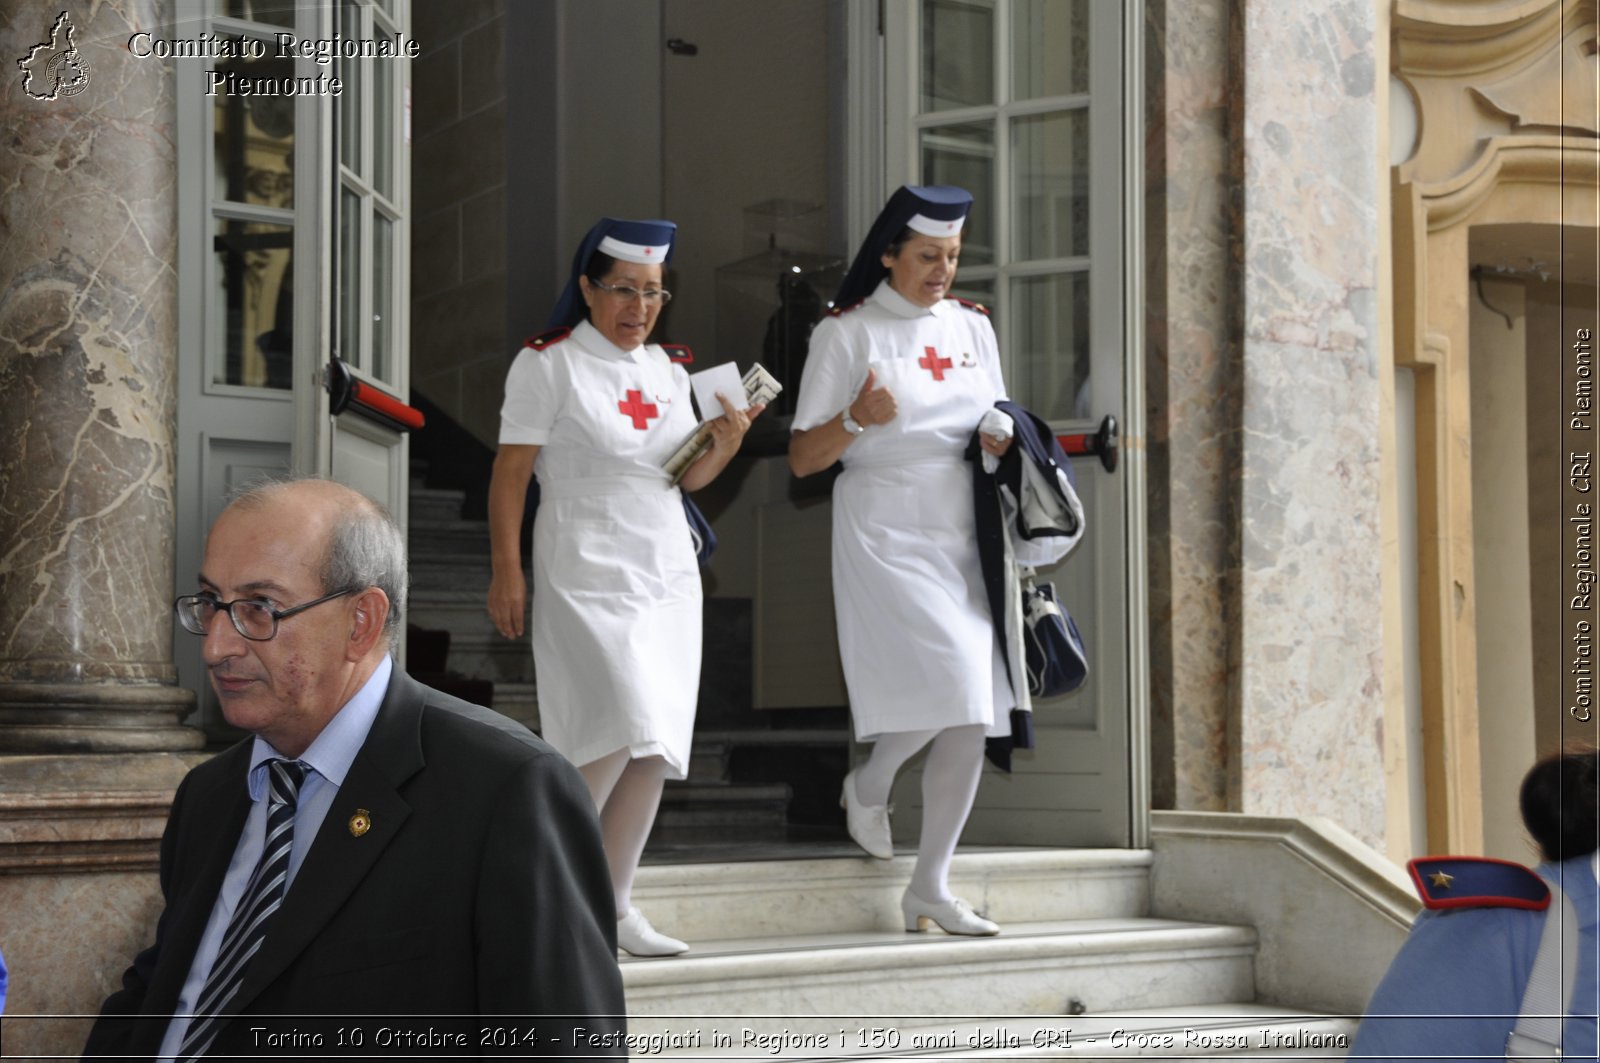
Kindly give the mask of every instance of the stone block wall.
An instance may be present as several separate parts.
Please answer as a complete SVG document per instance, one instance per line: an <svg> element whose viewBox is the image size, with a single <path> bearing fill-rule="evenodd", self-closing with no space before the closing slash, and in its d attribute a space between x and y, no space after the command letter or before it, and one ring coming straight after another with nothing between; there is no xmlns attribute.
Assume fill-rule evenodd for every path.
<svg viewBox="0 0 1600 1063"><path fill-rule="evenodd" d="M423 3L415 5L415 33L422 50L413 71L412 387L492 448L495 444L504 379L512 350L522 338L505 335L507 289L505 0L463 0L450 3Z"/></svg>

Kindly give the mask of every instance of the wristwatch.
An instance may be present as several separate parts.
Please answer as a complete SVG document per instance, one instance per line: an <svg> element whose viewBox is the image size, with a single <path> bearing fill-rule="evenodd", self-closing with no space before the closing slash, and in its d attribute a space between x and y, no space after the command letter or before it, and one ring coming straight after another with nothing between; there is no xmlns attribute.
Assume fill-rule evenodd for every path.
<svg viewBox="0 0 1600 1063"><path fill-rule="evenodd" d="M865 430L865 426L856 421L847 407L842 413L842 426L846 432L853 436L862 434Z"/></svg>

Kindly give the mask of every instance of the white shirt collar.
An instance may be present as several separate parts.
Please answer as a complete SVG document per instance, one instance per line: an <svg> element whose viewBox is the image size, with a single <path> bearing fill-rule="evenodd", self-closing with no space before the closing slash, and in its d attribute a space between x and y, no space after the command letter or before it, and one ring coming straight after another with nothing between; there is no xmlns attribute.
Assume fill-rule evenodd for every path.
<svg viewBox="0 0 1600 1063"><path fill-rule="evenodd" d="M897 316L909 319L934 314L938 307L942 306L943 300L931 307L921 306L909 300L893 288L886 276L881 282L870 298L875 304Z"/></svg>
<svg viewBox="0 0 1600 1063"><path fill-rule="evenodd" d="M644 349L642 345L631 350L624 350L613 343L586 318L573 329L572 336L588 351L602 358L618 361L637 361Z"/></svg>

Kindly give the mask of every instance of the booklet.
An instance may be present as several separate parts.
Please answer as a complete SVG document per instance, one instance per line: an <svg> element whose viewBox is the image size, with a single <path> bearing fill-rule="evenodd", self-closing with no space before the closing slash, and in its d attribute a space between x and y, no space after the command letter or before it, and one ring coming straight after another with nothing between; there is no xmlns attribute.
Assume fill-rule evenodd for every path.
<svg viewBox="0 0 1600 1063"><path fill-rule="evenodd" d="M700 412L714 416L723 416L722 403L714 396L719 390L733 402L738 402L741 392L746 403L741 409L751 405L768 404L783 390L782 385L758 363L754 363L741 379L736 376L737 370L735 363L727 363L690 375ZM672 484L678 484L689 467L711 447L711 430L703 422L663 464ZM732 385L734 380L739 380L739 388Z"/></svg>

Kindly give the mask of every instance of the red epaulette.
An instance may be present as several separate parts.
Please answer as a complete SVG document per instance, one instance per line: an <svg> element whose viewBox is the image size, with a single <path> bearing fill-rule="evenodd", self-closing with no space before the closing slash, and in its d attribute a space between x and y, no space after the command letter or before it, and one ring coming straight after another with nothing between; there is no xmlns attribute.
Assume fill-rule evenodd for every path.
<svg viewBox="0 0 1600 1063"><path fill-rule="evenodd" d="M948 297L967 309L989 316L990 312L988 308L982 304L957 297L952 296Z"/></svg>
<svg viewBox="0 0 1600 1063"><path fill-rule="evenodd" d="M538 351L542 351L570 336L571 330L566 327L558 327L532 336L525 341L525 346Z"/></svg>
<svg viewBox="0 0 1600 1063"><path fill-rule="evenodd" d="M1407 868L1425 906L1437 910L1465 908L1516 908L1543 911L1550 903L1549 887L1540 876L1521 864L1485 857L1445 857L1418 857L1408 863Z"/></svg>
<svg viewBox="0 0 1600 1063"><path fill-rule="evenodd" d="M671 362L679 364L692 364L694 359L692 351L688 346L680 344L662 344L661 346Z"/></svg>
<svg viewBox="0 0 1600 1063"><path fill-rule="evenodd" d="M866 301L864 297L849 305L831 307L828 312L830 316L836 317L862 306Z"/></svg>

